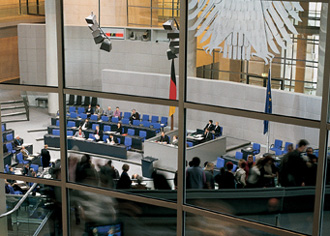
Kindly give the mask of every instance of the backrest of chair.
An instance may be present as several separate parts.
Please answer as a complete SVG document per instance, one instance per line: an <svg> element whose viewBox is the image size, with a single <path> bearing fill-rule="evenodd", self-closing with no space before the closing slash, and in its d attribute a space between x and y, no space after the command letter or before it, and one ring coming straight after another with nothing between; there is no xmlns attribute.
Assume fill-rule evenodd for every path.
<svg viewBox="0 0 330 236"><path fill-rule="evenodd" d="M280 149L282 148L282 144L284 142L281 140L275 139L274 146L275 148Z"/></svg>
<svg viewBox="0 0 330 236"><path fill-rule="evenodd" d="M130 112L124 112L124 117L122 118L129 119L131 115L131 113Z"/></svg>
<svg viewBox="0 0 330 236"><path fill-rule="evenodd" d="M96 130L96 126L100 126L97 124L92 124L92 129L95 130Z"/></svg>
<svg viewBox="0 0 330 236"><path fill-rule="evenodd" d="M133 120L133 125L138 126L140 125L140 121L138 120Z"/></svg>
<svg viewBox="0 0 330 236"><path fill-rule="evenodd" d="M68 121L68 122L67 126L70 127L75 127L75 122L73 121Z"/></svg>
<svg viewBox="0 0 330 236"><path fill-rule="evenodd" d="M154 129L160 129L161 128L161 124L159 123L151 123L151 125L152 125Z"/></svg>
<svg viewBox="0 0 330 236"><path fill-rule="evenodd" d="M70 118L77 118L78 114L75 112L71 112L70 114Z"/></svg>
<svg viewBox="0 0 330 236"><path fill-rule="evenodd" d="M121 120L122 122L122 124L129 124L129 119L125 118Z"/></svg>
<svg viewBox="0 0 330 236"><path fill-rule="evenodd" d="M253 148L252 146L253 150L260 150L260 144L258 143L253 143Z"/></svg>
<svg viewBox="0 0 330 236"><path fill-rule="evenodd" d="M59 126L60 125L60 121L58 120L56 120L56 126Z"/></svg>
<svg viewBox="0 0 330 236"><path fill-rule="evenodd" d="M143 138L146 138L147 134L147 132L143 130L140 130L139 132L139 136Z"/></svg>
<svg viewBox="0 0 330 236"><path fill-rule="evenodd" d="M7 163L5 166L5 173L9 173L10 169L9 171L9 165Z"/></svg>
<svg viewBox="0 0 330 236"><path fill-rule="evenodd" d="M6 125L2 124L2 131L5 131L5 126Z"/></svg>
<svg viewBox="0 0 330 236"><path fill-rule="evenodd" d="M236 160L237 158L238 160L243 158L243 153L241 152L236 152L235 156Z"/></svg>
<svg viewBox="0 0 330 236"><path fill-rule="evenodd" d="M10 142L8 143L6 143L6 147L9 153L10 152L13 150L12 145L12 143Z"/></svg>
<svg viewBox="0 0 330 236"><path fill-rule="evenodd" d="M117 138L118 144L121 144L121 140L118 136Z"/></svg>
<svg viewBox="0 0 330 236"><path fill-rule="evenodd" d="M110 131L111 131L111 126L107 125L104 125L103 129L105 132Z"/></svg>
<svg viewBox="0 0 330 236"><path fill-rule="evenodd" d="M144 127L150 127L150 122L148 121L143 121L141 122Z"/></svg>
<svg viewBox="0 0 330 236"><path fill-rule="evenodd" d="M277 155L278 156L283 154L283 151L279 149L275 149L275 155Z"/></svg>
<svg viewBox="0 0 330 236"><path fill-rule="evenodd" d="M36 164L31 164L30 167L31 168L37 173L39 168L40 167Z"/></svg>
<svg viewBox="0 0 330 236"><path fill-rule="evenodd" d="M55 135L59 136L60 134L60 130L56 129L53 129L52 132L53 135Z"/></svg>
<svg viewBox="0 0 330 236"><path fill-rule="evenodd" d="M134 129L130 129L130 127L127 132L128 135L134 136L135 134L135 130Z"/></svg>
<svg viewBox="0 0 330 236"><path fill-rule="evenodd" d="M193 146L193 142L187 141L187 143L188 147L192 147Z"/></svg>
<svg viewBox="0 0 330 236"><path fill-rule="evenodd" d="M69 107L69 112L71 113L72 112L76 112L76 107L72 106Z"/></svg>
<svg viewBox="0 0 330 236"><path fill-rule="evenodd" d="M90 104L90 97L86 96L85 96L84 100L84 104L82 105L87 106Z"/></svg>
<svg viewBox="0 0 330 236"><path fill-rule="evenodd" d="M164 125L165 126L167 126L168 118L169 117L163 117L165 116L161 117L161 119L160 123Z"/></svg>
<svg viewBox="0 0 330 236"><path fill-rule="evenodd" d="M285 146L284 150L287 151L288 151L288 147L289 145L293 145L293 143L289 142L285 142Z"/></svg>
<svg viewBox="0 0 330 236"><path fill-rule="evenodd" d="M128 137L125 137L125 141L124 142L125 146L131 146L132 144L132 138Z"/></svg>
<svg viewBox="0 0 330 236"><path fill-rule="evenodd" d="M8 141L12 141L13 139L13 134L9 133L11 134L7 134L6 137L7 142Z"/></svg>
<svg viewBox="0 0 330 236"><path fill-rule="evenodd" d="M94 134L90 133L89 134L89 138L94 140L95 139Z"/></svg>
<svg viewBox="0 0 330 236"><path fill-rule="evenodd" d="M91 104L92 107L95 107L97 104L97 98L96 97L92 97Z"/></svg>
<svg viewBox="0 0 330 236"><path fill-rule="evenodd" d="M142 121L149 121L149 115L145 114L143 114L142 119Z"/></svg>
<svg viewBox="0 0 330 236"><path fill-rule="evenodd" d="M118 123L119 121L118 117L112 117L112 120L111 121L115 123Z"/></svg>
<svg viewBox="0 0 330 236"><path fill-rule="evenodd" d="M107 140L109 137L109 135L103 135L103 141L106 142L107 142Z"/></svg>
<svg viewBox="0 0 330 236"><path fill-rule="evenodd" d="M83 107L78 107L78 114L85 113L85 108Z"/></svg>
<svg viewBox="0 0 330 236"><path fill-rule="evenodd" d="M68 130L67 132L67 136L73 136L73 131L72 130Z"/></svg>
<svg viewBox="0 0 330 236"><path fill-rule="evenodd" d="M87 119L87 114L81 113L80 112L79 117L82 119Z"/></svg>
<svg viewBox="0 0 330 236"><path fill-rule="evenodd" d="M225 166L225 160L223 158L219 157L217 157L216 167L220 169L221 168Z"/></svg>
<svg viewBox="0 0 330 236"><path fill-rule="evenodd" d="M109 121L109 117L107 116L101 116L101 120L105 122L108 122Z"/></svg>
<svg viewBox="0 0 330 236"><path fill-rule="evenodd" d="M233 164L233 168L232 171L235 172L237 168L237 165L235 164Z"/></svg>
<svg viewBox="0 0 330 236"><path fill-rule="evenodd" d="M91 120L96 121L98 120L98 116L96 115L91 115Z"/></svg>
<svg viewBox="0 0 330 236"><path fill-rule="evenodd" d="M23 163L23 155L20 151L19 153L17 153L16 157L18 162L21 163Z"/></svg>
<svg viewBox="0 0 330 236"><path fill-rule="evenodd" d="M159 116L152 116L151 119L151 123L158 123L159 119Z"/></svg>

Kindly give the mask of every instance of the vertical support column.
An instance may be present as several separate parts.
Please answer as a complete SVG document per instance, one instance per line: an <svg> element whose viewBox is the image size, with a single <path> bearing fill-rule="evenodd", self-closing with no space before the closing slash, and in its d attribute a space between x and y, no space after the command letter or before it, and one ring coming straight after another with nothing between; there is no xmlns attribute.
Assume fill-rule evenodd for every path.
<svg viewBox="0 0 330 236"><path fill-rule="evenodd" d="M297 58L296 64L295 85L295 92L302 93L304 93L304 88L305 72L306 64L305 59L306 61L307 41L307 34L299 34L297 37L297 53L296 60ZM302 21L298 24L302 27L307 27L308 25L308 20L309 2L302 2L300 3L304 10L305 11L301 13L302 17Z"/></svg>
<svg viewBox="0 0 330 236"><path fill-rule="evenodd" d="M58 42L57 44L56 17L57 17L55 3L56 5L56 0L47 0L45 1L45 5L46 35L46 76L47 86L58 86L58 61L57 63L58 58L57 54ZM58 108L57 103L58 105L58 94L48 94L48 114L56 114Z"/></svg>

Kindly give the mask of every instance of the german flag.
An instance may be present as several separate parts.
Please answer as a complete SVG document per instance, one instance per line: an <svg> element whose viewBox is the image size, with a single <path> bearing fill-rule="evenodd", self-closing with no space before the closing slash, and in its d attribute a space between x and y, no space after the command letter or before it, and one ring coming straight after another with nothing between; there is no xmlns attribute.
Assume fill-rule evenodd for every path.
<svg viewBox="0 0 330 236"><path fill-rule="evenodd" d="M169 99L172 100L176 100L177 93L176 84L175 68L174 63L174 59L172 59L171 68L170 85ZM175 112L175 108L177 107L171 106L169 110L169 116L172 116Z"/></svg>

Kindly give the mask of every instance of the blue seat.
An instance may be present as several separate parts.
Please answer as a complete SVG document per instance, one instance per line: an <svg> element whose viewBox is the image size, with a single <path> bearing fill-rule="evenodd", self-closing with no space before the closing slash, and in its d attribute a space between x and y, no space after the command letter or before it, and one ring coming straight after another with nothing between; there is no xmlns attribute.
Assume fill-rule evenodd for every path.
<svg viewBox="0 0 330 236"><path fill-rule="evenodd" d="M220 127L220 132L219 137L223 135L223 127Z"/></svg>
<svg viewBox="0 0 330 236"><path fill-rule="evenodd" d="M237 168L237 165L235 164L233 164L233 167L232 172L235 172Z"/></svg>
<svg viewBox="0 0 330 236"><path fill-rule="evenodd" d="M29 162L30 161L26 161L23 159L23 155L20 151L18 154L17 152L16 159L17 157L17 162L20 164L28 164Z"/></svg>
<svg viewBox="0 0 330 236"><path fill-rule="evenodd" d="M111 126L107 125L103 125L105 126L103 128L104 132L108 132L111 131Z"/></svg>
<svg viewBox="0 0 330 236"><path fill-rule="evenodd" d="M78 107L78 114L85 113L85 108L83 107Z"/></svg>
<svg viewBox="0 0 330 236"><path fill-rule="evenodd" d="M271 148L269 149L276 152L277 148L279 150L282 150L282 146L283 142L282 140L275 139L275 141Z"/></svg>
<svg viewBox="0 0 330 236"><path fill-rule="evenodd" d="M104 122L108 122L109 121L109 117L107 116L101 116L101 120Z"/></svg>
<svg viewBox="0 0 330 236"><path fill-rule="evenodd" d="M282 155L284 151L283 151L279 149L275 149L272 151L275 151L275 155L278 156Z"/></svg>
<svg viewBox="0 0 330 236"><path fill-rule="evenodd" d="M82 119L87 119L87 114L83 113L79 113L79 117Z"/></svg>
<svg viewBox="0 0 330 236"><path fill-rule="evenodd" d="M112 120L111 121L115 123L118 123L119 122L119 118L117 117L112 117Z"/></svg>
<svg viewBox="0 0 330 236"><path fill-rule="evenodd" d="M319 155L319 149L315 149L314 152L314 154L317 158Z"/></svg>
<svg viewBox="0 0 330 236"><path fill-rule="evenodd" d="M37 173L38 173L39 167L37 164L31 164L30 167L31 168Z"/></svg>
<svg viewBox="0 0 330 236"><path fill-rule="evenodd" d="M74 121L68 121L68 122L67 126L70 127L75 127L75 125L76 125Z"/></svg>
<svg viewBox="0 0 330 236"><path fill-rule="evenodd" d="M55 135L59 136L60 134L60 130L56 129L53 129L52 132L53 135Z"/></svg>
<svg viewBox="0 0 330 236"><path fill-rule="evenodd" d="M12 141L13 139L13 134L9 133L11 134L7 134L6 137L7 142L8 141Z"/></svg>
<svg viewBox="0 0 330 236"><path fill-rule="evenodd" d="M98 120L98 116L96 115L91 115L90 119L94 121L97 121Z"/></svg>
<svg viewBox="0 0 330 236"><path fill-rule="evenodd" d="M192 147L193 146L193 142L186 141L188 142L186 142L188 146L188 147Z"/></svg>
<svg viewBox="0 0 330 236"><path fill-rule="evenodd" d="M260 153L260 147L261 147L259 143L253 143L253 147L252 145L253 150L253 154L255 155Z"/></svg>
<svg viewBox="0 0 330 236"><path fill-rule="evenodd" d="M132 142L132 138L128 137L125 137L124 145L125 145L127 150L130 150L131 148Z"/></svg>
<svg viewBox="0 0 330 236"><path fill-rule="evenodd" d="M152 124L148 121L142 121L141 124L145 127L150 127L150 124Z"/></svg>
<svg viewBox="0 0 330 236"><path fill-rule="evenodd" d="M285 154L289 151L288 150L289 145L293 145L293 143L289 142L285 142L284 151L283 149L283 154Z"/></svg>
<svg viewBox="0 0 330 236"><path fill-rule="evenodd" d="M128 126L129 122L129 119L125 118L121 120L122 122L122 124L127 124Z"/></svg>
<svg viewBox="0 0 330 236"><path fill-rule="evenodd" d="M73 131L72 130L68 130L67 132L67 136L71 136L69 137L73 136Z"/></svg>
<svg viewBox="0 0 330 236"><path fill-rule="evenodd" d="M90 133L89 136L89 138L95 140L94 134Z"/></svg>
<svg viewBox="0 0 330 236"><path fill-rule="evenodd" d="M10 189L10 194L18 195L22 195L23 193L20 191L15 191L13 187L10 185L8 185L9 191Z"/></svg>
<svg viewBox="0 0 330 236"><path fill-rule="evenodd" d="M152 116L151 119L151 123L158 123L159 119L159 116Z"/></svg>
<svg viewBox="0 0 330 236"><path fill-rule="evenodd" d="M103 135L103 141L106 142L107 142L107 140L109 137L109 135Z"/></svg>
<svg viewBox="0 0 330 236"><path fill-rule="evenodd" d="M131 115L131 113L129 112L124 112L124 117L122 118L127 119L129 119Z"/></svg>
<svg viewBox="0 0 330 236"><path fill-rule="evenodd" d="M56 126L59 126L60 125L60 121L58 120L56 120Z"/></svg>
<svg viewBox="0 0 330 236"><path fill-rule="evenodd" d="M143 114L142 119L142 121L149 121L149 115L145 114Z"/></svg>
<svg viewBox="0 0 330 236"><path fill-rule="evenodd" d="M121 142L121 140L118 136L117 138L118 144L122 143Z"/></svg>
<svg viewBox="0 0 330 236"><path fill-rule="evenodd" d="M130 127L127 132L128 135L134 136L135 134L135 130L134 129L130 129Z"/></svg>
<svg viewBox="0 0 330 236"><path fill-rule="evenodd" d="M142 130L139 131L139 135L142 139L143 137L143 141L146 139L147 133L146 131Z"/></svg>
<svg viewBox="0 0 330 236"><path fill-rule="evenodd" d="M10 172L9 167L9 165L7 163L5 166L4 173L9 173Z"/></svg>
<svg viewBox="0 0 330 236"><path fill-rule="evenodd" d="M164 127L166 127L168 123L168 117L161 117L161 119L160 124Z"/></svg>
<svg viewBox="0 0 330 236"><path fill-rule="evenodd" d="M2 131L5 131L5 126L6 125L2 124Z"/></svg>
<svg viewBox="0 0 330 236"><path fill-rule="evenodd" d="M10 143L6 143L6 147L9 153L14 153L17 151L13 150L13 147L12 142L8 142Z"/></svg>
<svg viewBox="0 0 330 236"><path fill-rule="evenodd" d="M100 126L97 124L92 124L92 129L95 130L96 130L96 126Z"/></svg>
<svg viewBox="0 0 330 236"><path fill-rule="evenodd" d="M78 116L78 114L74 112L71 112L70 114L70 118L77 118Z"/></svg>
<svg viewBox="0 0 330 236"><path fill-rule="evenodd" d="M140 121L138 120L133 120L133 123L132 124L136 126L139 126L140 125Z"/></svg>
<svg viewBox="0 0 330 236"><path fill-rule="evenodd" d="M225 160L223 158L219 157L217 157L216 167L220 169L221 168L225 166Z"/></svg>
<svg viewBox="0 0 330 236"><path fill-rule="evenodd" d="M243 158L243 153L241 152L236 152L235 157L235 158L239 160Z"/></svg>
<svg viewBox="0 0 330 236"><path fill-rule="evenodd" d="M151 123L151 125L152 125L155 130L156 128L156 133L159 133L161 129L161 124L159 123Z"/></svg>
<svg viewBox="0 0 330 236"><path fill-rule="evenodd" d="M69 113L70 113L74 112L75 114L76 110L76 107L72 106L70 106L69 109Z"/></svg>

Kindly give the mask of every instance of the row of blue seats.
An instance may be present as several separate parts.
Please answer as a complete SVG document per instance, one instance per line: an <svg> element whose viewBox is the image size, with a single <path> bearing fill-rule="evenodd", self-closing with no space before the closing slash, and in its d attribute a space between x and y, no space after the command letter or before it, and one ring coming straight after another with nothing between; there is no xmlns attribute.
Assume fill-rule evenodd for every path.
<svg viewBox="0 0 330 236"><path fill-rule="evenodd" d="M225 167L226 162L228 162L228 160L225 160L225 159L221 157L217 157L216 168L220 168L218 169ZM241 152L236 152L236 154L235 158L238 159L238 160L243 158L243 153L242 155L238 154L239 153ZM237 165L233 163L233 172L236 171L237 167ZM255 163L256 158L257 157L253 156L253 160Z"/></svg>
<svg viewBox="0 0 330 236"><path fill-rule="evenodd" d="M275 141L273 145L271 146L270 150L274 151L275 153L275 155L282 155L287 153L288 151L288 149L289 145L293 145L293 143L289 142L285 142L284 150L283 147L283 141L278 139L275 139Z"/></svg>

